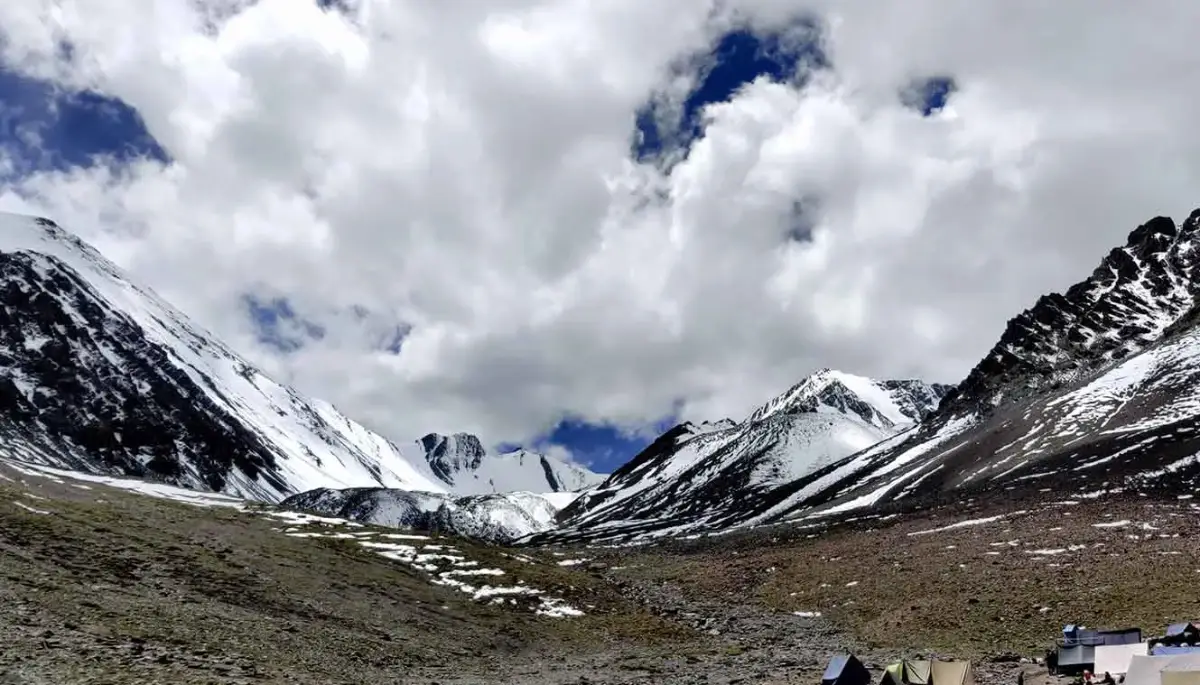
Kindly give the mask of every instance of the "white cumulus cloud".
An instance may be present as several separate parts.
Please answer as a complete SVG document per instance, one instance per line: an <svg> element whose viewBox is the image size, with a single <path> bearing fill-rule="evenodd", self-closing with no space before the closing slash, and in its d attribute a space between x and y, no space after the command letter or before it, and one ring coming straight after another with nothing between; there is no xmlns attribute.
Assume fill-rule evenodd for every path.
<svg viewBox="0 0 1200 685"><path fill-rule="evenodd" d="M565 415L635 426L679 409L686 418L737 418L821 365L874 376L956 381L988 350L1010 318L1044 292L1081 279L1132 227L1157 214L1182 215L1200 203L1200 55L1190 44L1200 6L1187 2L990 0L956 5L924 0L889 5L863 0L667 0L422 2L415 0L359 0L340 13L300 0L29 0L0 4L1 57L8 68L71 88L92 88L135 106L172 161L93 166L27 176L0 189L0 208L48 214L82 236L272 373L401 440L429 431L476 430L488 441L519 441L541 433ZM760 79L704 113L705 132L684 160L668 168L636 163L629 156L636 111L655 94L678 97L696 77L678 71L735 22L776 30L808 12L821 17L832 72L815 74L804 87ZM257 341L242 300L246 295L281 298L328 334L286 355ZM902 106L898 93L918 77L951 75L959 86L946 111L928 119ZM811 208L812 242L789 241L798 203ZM409 332L398 355L380 349L404 328Z"/></svg>

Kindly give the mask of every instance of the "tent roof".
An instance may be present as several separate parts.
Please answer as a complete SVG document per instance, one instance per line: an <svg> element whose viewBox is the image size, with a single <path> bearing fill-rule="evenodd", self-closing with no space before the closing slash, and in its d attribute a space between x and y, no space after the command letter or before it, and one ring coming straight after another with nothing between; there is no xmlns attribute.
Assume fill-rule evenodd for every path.
<svg viewBox="0 0 1200 685"><path fill-rule="evenodd" d="M1168 661L1162 670L1165 671L1200 671L1200 652L1193 652L1189 653L1168 656Z"/></svg>
<svg viewBox="0 0 1200 685"><path fill-rule="evenodd" d="M1188 627L1197 625L1191 621L1171 624L1167 628L1166 635L1171 636L1183 633Z"/></svg>
<svg viewBox="0 0 1200 685"><path fill-rule="evenodd" d="M1179 646L1157 645L1151 649L1152 656L1170 656L1196 653L1200 653L1200 646Z"/></svg>
<svg viewBox="0 0 1200 685"><path fill-rule="evenodd" d="M1133 643L1131 644L1109 645L1096 646L1094 654L1094 672L1098 674L1109 673L1116 675L1127 673L1132 657L1139 655L1143 656L1147 654L1148 645L1144 643Z"/></svg>
<svg viewBox="0 0 1200 685"><path fill-rule="evenodd" d="M871 678L870 673L858 659L852 655L837 655L832 658L823 676L823 683L836 683L840 685L869 685Z"/></svg>
<svg viewBox="0 0 1200 685"><path fill-rule="evenodd" d="M823 680L835 680L839 677L851 658L851 655L837 655L832 657L823 675Z"/></svg>

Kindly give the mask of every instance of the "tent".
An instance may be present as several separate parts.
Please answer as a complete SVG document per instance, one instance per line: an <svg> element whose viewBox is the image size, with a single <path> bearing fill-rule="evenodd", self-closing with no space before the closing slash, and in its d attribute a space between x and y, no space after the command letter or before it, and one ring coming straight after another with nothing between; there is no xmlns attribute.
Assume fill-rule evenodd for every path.
<svg viewBox="0 0 1200 685"><path fill-rule="evenodd" d="M1197 624L1193 622L1182 622L1169 625L1166 631L1166 636L1173 637L1183 635L1189 632L1197 632Z"/></svg>
<svg viewBox="0 0 1200 685"><path fill-rule="evenodd" d="M1116 676L1127 673L1131 661L1134 656L1146 656L1148 649L1148 644L1139 642L1131 644L1103 645L1094 648L1094 673L1101 677L1105 672Z"/></svg>
<svg viewBox="0 0 1200 685"><path fill-rule="evenodd" d="M974 685L973 670L969 661L931 661L930 666L930 685Z"/></svg>
<svg viewBox="0 0 1200 685"><path fill-rule="evenodd" d="M1098 644L1113 646L1114 645L1122 645L1137 644L1142 642L1142 632L1140 628L1125 628L1127 629L1107 630L1098 631L1097 637L1100 641Z"/></svg>
<svg viewBox="0 0 1200 685"><path fill-rule="evenodd" d="M1124 685L1200 685L1200 654L1196 653L1168 656L1144 656L1136 655L1132 657Z"/></svg>
<svg viewBox="0 0 1200 685"><path fill-rule="evenodd" d="M1186 654L1200 653L1200 646L1170 646L1159 644L1150 649L1151 656L1174 656Z"/></svg>
<svg viewBox="0 0 1200 685"><path fill-rule="evenodd" d="M1189 653L1165 657L1170 659L1160 673L1162 685L1200 685L1200 653Z"/></svg>
<svg viewBox="0 0 1200 685"><path fill-rule="evenodd" d="M1063 647L1113 645L1138 643L1142 641L1142 632L1140 628L1104 629L1106 630L1091 629L1073 625L1068 625L1063 628L1063 638L1058 644Z"/></svg>
<svg viewBox="0 0 1200 685"><path fill-rule="evenodd" d="M906 660L904 663L904 683L911 685L929 685L931 681L931 662L927 660Z"/></svg>
<svg viewBox="0 0 1200 685"><path fill-rule="evenodd" d="M923 660L906 660L891 664L886 668L880 685L929 685L930 675L930 662Z"/></svg>
<svg viewBox="0 0 1200 685"><path fill-rule="evenodd" d="M870 674L862 663L852 655L839 655L832 658L822 678L822 685L870 685L872 679Z"/></svg>
<svg viewBox="0 0 1200 685"><path fill-rule="evenodd" d="M1184 645L1182 644L1194 645L1200 642L1200 624L1193 622L1182 622L1169 625L1166 631L1166 635L1162 638L1158 640L1159 643L1171 645Z"/></svg>
<svg viewBox="0 0 1200 685"><path fill-rule="evenodd" d="M1059 647L1057 657L1057 671L1061 673L1079 673L1085 670L1092 670L1095 662L1095 653L1096 647L1087 645L1077 645Z"/></svg>
<svg viewBox="0 0 1200 685"><path fill-rule="evenodd" d="M1123 685L1160 685L1160 671L1169 663L1170 657L1140 656L1136 655L1131 658Z"/></svg>
<svg viewBox="0 0 1200 685"><path fill-rule="evenodd" d="M1200 685L1200 670L1186 671L1173 671L1165 669L1160 672L1161 680L1161 685Z"/></svg>

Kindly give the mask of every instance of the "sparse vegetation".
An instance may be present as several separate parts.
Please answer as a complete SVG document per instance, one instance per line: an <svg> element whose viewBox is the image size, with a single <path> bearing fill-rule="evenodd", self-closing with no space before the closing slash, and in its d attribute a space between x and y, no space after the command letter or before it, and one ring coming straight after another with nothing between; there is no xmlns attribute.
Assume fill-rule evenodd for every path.
<svg viewBox="0 0 1200 685"><path fill-rule="evenodd" d="M1200 568L1200 511L1187 501L1095 500L1070 505L1047 502L986 510L962 504L886 521L865 520L829 528L774 528L654 547L575 550L517 550L446 540L485 566L503 569L510 579L552 592L586 611L582 618L552 619L474 601L403 564L384 559L350 540L288 537L280 531L288 524L253 511L197 507L96 486L89 490L32 478L0 482L0 675L30 683L377 683L569 683L724 682L757 674L764 683L811 682L832 652L851 648L874 668L899 655L934 654L978 659L1009 653L1037 656L1065 622L1158 629L1172 619L1200 615L1200 601L1192 590ZM581 556L590 562L560 567L559 560ZM942 529L1004 513L1004 519Z"/></svg>

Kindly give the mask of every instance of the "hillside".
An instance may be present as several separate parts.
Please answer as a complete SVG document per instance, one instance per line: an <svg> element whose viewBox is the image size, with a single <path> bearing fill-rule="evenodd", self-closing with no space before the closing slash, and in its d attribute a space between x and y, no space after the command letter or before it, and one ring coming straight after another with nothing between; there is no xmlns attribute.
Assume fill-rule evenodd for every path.
<svg viewBox="0 0 1200 685"><path fill-rule="evenodd" d="M762 405L741 422L721 422L700 426L688 423L674 427L597 486L586 491L559 514L560 528L530 539L532 544L574 542L621 538L647 538L726 528L754 523L782 499L836 461L913 426L935 409L946 388L915 381L877 381L824 368Z"/></svg>

